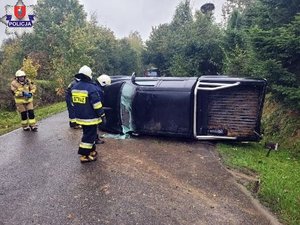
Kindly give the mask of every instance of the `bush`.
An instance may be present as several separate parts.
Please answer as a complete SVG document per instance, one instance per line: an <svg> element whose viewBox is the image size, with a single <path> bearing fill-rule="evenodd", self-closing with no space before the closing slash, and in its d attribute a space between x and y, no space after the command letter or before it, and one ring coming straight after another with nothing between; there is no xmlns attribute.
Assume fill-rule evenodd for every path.
<svg viewBox="0 0 300 225"><path fill-rule="evenodd" d="M62 101L64 100L64 96L58 96L56 92L57 83L56 81L38 80L36 81L37 89L37 96L35 99L35 105L44 105Z"/></svg>
<svg viewBox="0 0 300 225"><path fill-rule="evenodd" d="M15 105L13 95L10 89L10 84L11 80L4 80L4 81L0 83L0 109L3 109L11 111L15 109Z"/></svg>

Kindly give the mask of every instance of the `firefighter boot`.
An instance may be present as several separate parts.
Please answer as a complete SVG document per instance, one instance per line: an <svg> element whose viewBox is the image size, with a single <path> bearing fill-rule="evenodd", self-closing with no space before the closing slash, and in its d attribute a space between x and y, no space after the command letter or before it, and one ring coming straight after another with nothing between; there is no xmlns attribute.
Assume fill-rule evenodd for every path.
<svg viewBox="0 0 300 225"><path fill-rule="evenodd" d="M75 122L69 122L70 129L71 128L76 129L80 129L83 127Z"/></svg>
<svg viewBox="0 0 300 225"><path fill-rule="evenodd" d="M28 110L29 124L31 131L36 132L37 130L36 122L35 117L34 111L32 110Z"/></svg>
<svg viewBox="0 0 300 225"><path fill-rule="evenodd" d="M96 156L92 156L91 154L87 156L84 155L80 157L80 161L81 163L85 163L95 161L97 160L97 157Z"/></svg>
<svg viewBox="0 0 300 225"><path fill-rule="evenodd" d="M72 128L75 129L82 129L82 126L78 124L77 124Z"/></svg>
<svg viewBox="0 0 300 225"><path fill-rule="evenodd" d="M105 142L99 138L99 137L98 133L95 141L95 144L104 144Z"/></svg>
<svg viewBox="0 0 300 225"><path fill-rule="evenodd" d="M98 138L95 142L95 144L104 144L105 142L103 140L99 139Z"/></svg>
<svg viewBox="0 0 300 225"><path fill-rule="evenodd" d="M30 131L30 127L28 126L22 128L24 129L22 130L26 131Z"/></svg>
<svg viewBox="0 0 300 225"><path fill-rule="evenodd" d="M37 132L38 129L36 125L31 125L30 127L31 131L36 132Z"/></svg>
<svg viewBox="0 0 300 225"><path fill-rule="evenodd" d="M94 157L96 157L98 154L96 150L93 151L89 154Z"/></svg>

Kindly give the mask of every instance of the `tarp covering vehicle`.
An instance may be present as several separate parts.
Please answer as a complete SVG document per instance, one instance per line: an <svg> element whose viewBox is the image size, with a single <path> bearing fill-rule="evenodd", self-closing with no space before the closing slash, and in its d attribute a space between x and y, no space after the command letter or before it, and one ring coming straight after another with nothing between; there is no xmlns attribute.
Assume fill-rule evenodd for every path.
<svg viewBox="0 0 300 225"><path fill-rule="evenodd" d="M217 140L224 139L246 141L260 141L261 133L260 129L262 112L266 88L266 80L259 79L232 78L225 76L216 76L186 77L177 78L171 77L142 77L134 78L126 76L117 76L112 78L112 85L105 88L104 101L103 103L106 111L107 122L103 129L107 131L120 134L131 133L149 135L155 135L177 137L192 138L200 140Z"/></svg>

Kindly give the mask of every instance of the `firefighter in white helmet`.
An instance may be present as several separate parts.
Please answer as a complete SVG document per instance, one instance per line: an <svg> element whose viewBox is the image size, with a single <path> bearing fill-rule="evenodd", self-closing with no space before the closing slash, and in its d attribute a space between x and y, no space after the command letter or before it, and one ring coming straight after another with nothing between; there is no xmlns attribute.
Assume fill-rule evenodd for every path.
<svg viewBox="0 0 300 225"><path fill-rule="evenodd" d="M101 87L105 87L106 86L111 85L111 80L110 76L106 75L107 74L104 74L100 75L97 79L97 80L101 86Z"/></svg>
<svg viewBox="0 0 300 225"><path fill-rule="evenodd" d="M110 76L106 75L107 74L103 74L99 76L96 81L97 85L99 89L100 96L101 96L103 100L104 98L104 88L107 86L111 85L111 80Z"/></svg>
<svg viewBox="0 0 300 225"><path fill-rule="evenodd" d="M21 123L24 131L30 131L28 130L37 131L36 121L35 119L33 103L33 95L34 95L36 91L36 87L33 82L29 80L26 76L25 72L21 70L18 70L15 74L15 78L11 83L11 90L14 95L14 98L17 110L21 115Z"/></svg>
<svg viewBox="0 0 300 225"><path fill-rule="evenodd" d="M104 88L107 86L111 85L111 80L110 76L106 74L103 74L98 77L96 82L99 89L99 93L101 97L103 104L104 96ZM106 117L103 117L102 122L98 127L100 131L101 129L102 131L103 126L107 125L106 124ZM96 145L97 144L104 144L104 142L101 138L100 140L99 135L97 135Z"/></svg>
<svg viewBox="0 0 300 225"><path fill-rule="evenodd" d="M75 119L76 123L82 126L83 131L83 135L79 147L78 154L81 154L80 161L83 163L88 162L95 161L97 157L96 145L97 135L97 126L101 123L104 116L104 112L102 106L102 100L97 85L92 80L92 70L87 66L83 66L75 76L77 78L81 80L73 86L71 90L72 96L72 102L74 106L75 115Z"/></svg>

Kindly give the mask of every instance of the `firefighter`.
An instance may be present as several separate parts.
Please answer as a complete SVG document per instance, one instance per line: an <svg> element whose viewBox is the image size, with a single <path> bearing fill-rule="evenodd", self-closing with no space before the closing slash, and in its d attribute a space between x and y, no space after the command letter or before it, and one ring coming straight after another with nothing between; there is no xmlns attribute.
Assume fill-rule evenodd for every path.
<svg viewBox="0 0 300 225"><path fill-rule="evenodd" d="M108 75L104 74L102 74L97 78L96 82L99 89L99 91L98 89L101 99L104 99L104 88L107 86L111 85L111 79ZM96 145L97 144L104 144L104 141L99 138L99 135L97 135ZM99 125L99 130L101 130L101 128L106 122L105 117L102 119L104 119L102 123L100 124Z"/></svg>
<svg viewBox="0 0 300 225"><path fill-rule="evenodd" d="M97 138L97 129L98 125L102 122L102 118L105 116L104 112L102 108L102 100L98 90L99 90L96 84L92 80L92 70L87 66L82 66L75 77L81 80L76 84L75 84L71 90L72 96L72 102L74 106L76 120L77 124L81 125L83 130L83 134L79 148L78 153L81 155L80 160L82 163L95 161L97 158L97 154L96 147L95 143Z"/></svg>
<svg viewBox="0 0 300 225"><path fill-rule="evenodd" d="M103 74L101 75L97 78L97 80L98 82L102 88L101 89L103 93L103 89L106 85L107 86L111 85L111 79L108 75L104 74Z"/></svg>
<svg viewBox="0 0 300 225"><path fill-rule="evenodd" d="M11 86L11 90L14 95L15 102L17 110L21 115L21 123L24 131L37 131L37 129L34 111L33 102L33 95L34 95L36 91L36 87L33 82L26 78L26 75L24 71L20 70L18 70L15 75L15 79L12 81Z"/></svg>
<svg viewBox="0 0 300 225"><path fill-rule="evenodd" d="M76 123L74 107L71 99L71 90L74 85L79 82L80 79L76 78L74 78L74 79L68 86L65 92L65 99L67 106L69 118L69 124L70 128L76 129L80 129L81 127L82 126Z"/></svg>

